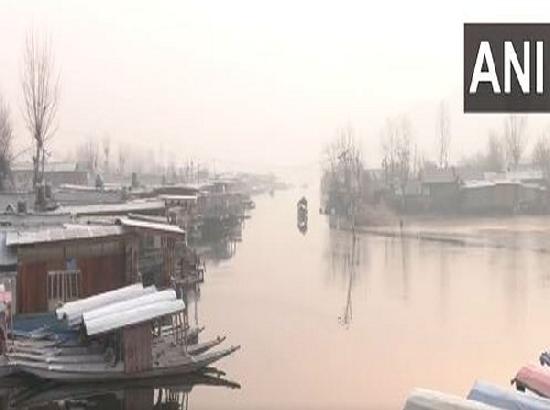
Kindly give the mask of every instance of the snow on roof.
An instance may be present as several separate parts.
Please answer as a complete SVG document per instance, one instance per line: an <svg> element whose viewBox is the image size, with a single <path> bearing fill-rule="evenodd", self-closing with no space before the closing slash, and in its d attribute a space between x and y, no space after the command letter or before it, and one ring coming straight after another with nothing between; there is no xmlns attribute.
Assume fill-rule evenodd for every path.
<svg viewBox="0 0 550 410"><path fill-rule="evenodd" d="M461 187L463 189L472 189L485 188L492 187L496 185L496 183L492 181L480 180L466 180L468 181L464 181Z"/></svg>
<svg viewBox="0 0 550 410"><path fill-rule="evenodd" d="M59 320L66 318L69 323L78 323L84 313L91 310L117 302L128 300L151 293L155 292L156 290L153 286L144 288L142 283L137 283L131 285L75 301L65 303L64 305L56 310L56 314Z"/></svg>
<svg viewBox="0 0 550 410"><path fill-rule="evenodd" d="M197 200L197 195L177 195L167 194L163 194L159 196L160 199L165 200L177 201L184 200Z"/></svg>
<svg viewBox="0 0 550 410"><path fill-rule="evenodd" d="M122 190L121 186L105 184L104 187L100 188L93 186L66 183L59 185L59 190L74 192L83 192L81 191L90 192L119 192Z"/></svg>
<svg viewBox="0 0 550 410"><path fill-rule="evenodd" d="M123 227L115 225L77 225L65 224L63 226L37 230L19 231L12 231L7 233L6 246L18 246L35 244L39 243L56 242L83 239L88 239L105 237L122 235L124 232Z"/></svg>
<svg viewBox="0 0 550 410"><path fill-rule="evenodd" d="M135 228L152 230L162 232L177 234L181 235L185 235L185 231L179 227L175 225L170 225L166 223L160 223L147 221L136 219L125 218L121 218L118 220L122 226Z"/></svg>
<svg viewBox="0 0 550 410"><path fill-rule="evenodd" d="M446 168L444 169L427 169L423 171L421 179L424 184L452 183L457 182L457 176L453 168Z"/></svg>
<svg viewBox="0 0 550 410"><path fill-rule="evenodd" d="M44 165L44 170L46 173L57 172L73 172L77 171L81 172L85 172L87 171L77 169L77 164L73 162L46 162ZM12 171L33 171L33 166L32 162L21 162L13 164Z"/></svg>
<svg viewBox="0 0 550 410"><path fill-rule="evenodd" d="M64 206L58 208L57 212L62 213L69 213L73 215L80 215L125 214L132 212L156 211L164 209L165 205L164 201L155 200L157 201L135 201L118 204L106 204L86 205Z"/></svg>

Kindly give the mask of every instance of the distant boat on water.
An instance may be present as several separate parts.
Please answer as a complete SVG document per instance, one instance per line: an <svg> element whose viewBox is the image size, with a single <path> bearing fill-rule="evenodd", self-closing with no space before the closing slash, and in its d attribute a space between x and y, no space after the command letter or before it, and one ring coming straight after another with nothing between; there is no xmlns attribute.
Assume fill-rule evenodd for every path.
<svg viewBox="0 0 550 410"><path fill-rule="evenodd" d="M307 232L308 226L308 203L306 198L302 197L297 204L297 226L300 232L304 234Z"/></svg>

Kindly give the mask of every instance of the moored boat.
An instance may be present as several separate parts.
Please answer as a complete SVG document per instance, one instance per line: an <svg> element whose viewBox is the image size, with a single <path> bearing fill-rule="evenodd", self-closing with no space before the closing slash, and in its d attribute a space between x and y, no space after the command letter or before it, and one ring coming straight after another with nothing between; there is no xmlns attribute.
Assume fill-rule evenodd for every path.
<svg viewBox="0 0 550 410"><path fill-rule="evenodd" d="M517 389L521 391L529 390L544 397L550 397L550 372L547 368L535 365L527 365L520 368L512 382L515 383Z"/></svg>
<svg viewBox="0 0 550 410"><path fill-rule="evenodd" d="M503 388L483 381L476 381L466 398L504 409L539 410L546 410L550 409L550 400L533 395L526 394L526 393Z"/></svg>
<svg viewBox="0 0 550 410"><path fill-rule="evenodd" d="M153 287L145 288L139 284L69 303L57 311L58 318L67 322L79 336L79 343L66 346L52 342L33 340L12 343L5 357L7 368L32 375L44 379L64 382L120 380L144 379L185 374L203 369L238 350L239 346L210 351L224 341L226 337L220 337L200 343L191 343L203 328L189 328L185 311L185 303L176 297L176 292L170 289L158 291Z"/></svg>
<svg viewBox="0 0 550 410"><path fill-rule="evenodd" d="M225 349L193 356L185 354L182 350L178 355L167 355L164 360L155 361L150 368L134 372L128 372L124 362L120 362L113 366L109 363L80 363L52 364L34 361L18 360L14 362L16 369L43 379L61 381L68 383L83 382L99 382L115 380L128 380L175 376L196 372L239 350L240 346L232 346Z"/></svg>
<svg viewBox="0 0 550 410"><path fill-rule="evenodd" d="M408 397L403 410L495 410L498 408L477 401L465 399L460 397L432 390L424 389L414 389Z"/></svg>

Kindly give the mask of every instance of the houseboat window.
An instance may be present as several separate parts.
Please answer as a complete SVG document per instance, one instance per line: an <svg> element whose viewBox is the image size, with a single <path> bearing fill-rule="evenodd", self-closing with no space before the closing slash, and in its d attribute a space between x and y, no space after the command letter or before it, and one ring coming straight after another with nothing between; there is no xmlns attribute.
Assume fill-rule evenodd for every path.
<svg viewBox="0 0 550 410"><path fill-rule="evenodd" d="M48 309L51 311L56 309L60 304L80 298L81 280L81 274L80 270L65 270L61 271L48 271Z"/></svg>

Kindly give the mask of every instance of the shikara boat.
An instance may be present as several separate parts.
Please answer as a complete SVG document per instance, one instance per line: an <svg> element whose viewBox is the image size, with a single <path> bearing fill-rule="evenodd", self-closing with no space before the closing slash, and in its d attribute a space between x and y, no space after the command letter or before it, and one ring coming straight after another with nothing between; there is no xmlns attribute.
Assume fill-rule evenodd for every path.
<svg viewBox="0 0 550 410"><path fill-rule="evenodd" d="M529 390L538 394L544 397L550 397L550 371L548 368L535 365L528 365L521 368L517 373L511 383L515 383L517 389L521 391Z"/></svg>
<svg viewBox="0 0 550 410"><path fill-rule="evenodd" d="M468 399L477 401L503 409L539 410L546 410L550 409L550 400L540 397L509 389L505 389L495 385L481 381L477 381L468 394Z"/></svg>
<svg viewBox="0 0 550 410"><path fill-rule="evenodd" d="M477 401L465 399L460 397L426 389L414 389L408 397L403 410L496 410L497 408Z"/></svg>
<svg viewBox="0 0 550 410"><path fill-rule="evenodd" d="M182 352L178 354L170 353L154 362L151 368L133 372L128 372L124 363L120 362L113 366L109 363L76 363L52 364L34 361L18 360L14 362L15 367L19 370L43 379L61 381L66 383L89 382L102 382L116 380L133 380L182 375L198 371L237 351L241 346L232 346L225 349L193 356L187 355Z"/></svg>
<svg viewBox="0 0 550 410"><path fill-rule="evenodd" d="M108 360L105 350L102 346L96 345L84 347L76 347L66 348L62 350L58 348L44 349L32 349L31 351L21 350L15 350L5 355L12 361L29 361L42 362L50 364L67 364L90 363L102 363ZM193 356L204 353L214 347L222 343L226 337L219 337L202 343L186 345L186 353ZM153 345L153 355L156 353L160 354L163 350L171 347L165 345L172 342L168 340L164 340Z"/></svg>
<svg viewBox="0 0 550 410"><path fill-rule="evenodd" d="M28 341L14 345L6 356L9 365L12 369L44 379L66 382L92 382L142 379L180 375L198 371L233 353L241 347L235 346L215 351L208 351L223 342L226 337L221 337L201 343L188 344L190 334L198 335L200 328L191 332L184 313L185 304L172 289L160 291L138 285L128 287L108 292L68 304L57 311L58 318L64 320L78 332L80 344L67 346L49 345L42 341Z"/></svg>

